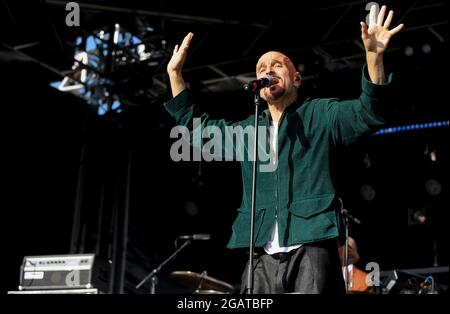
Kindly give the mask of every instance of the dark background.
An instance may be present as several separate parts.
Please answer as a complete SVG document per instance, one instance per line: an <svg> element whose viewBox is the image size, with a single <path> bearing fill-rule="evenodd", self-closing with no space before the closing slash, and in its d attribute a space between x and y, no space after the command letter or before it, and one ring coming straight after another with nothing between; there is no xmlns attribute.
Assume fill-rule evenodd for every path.
<svg viewBox="0 0 450 314"><path fill-rule="evenodd" d="M2 129L2 242L7 245L2 254L6 271L2 281L2 291L17 289L22 258L27 255L69 254L80 161L86 166L86 180L83 186L83 239L79 252L94 252L107 261L111 256L114 225L111 217L114 204L123 207L128 153L131 157L129 220L125 292L130 293L146 293L148 286L138 291L133 287L152 269L173 252L176 237L183 234L211 233L211 241L196 241L162 270L158 289L167 293L183 291L167 275L175 270L207 271L210 276L237 285L246 260L245 252L225 249L241 198L240 165L230 162L173 162L170 158L170 130L175 124L161 104L170 99L170 89L158 90L158 95L139 98L135 106L127 106L123 112L98 116L95 109L77 97L51 88L49 82L61 80L60 76L40 65L37 60L59 71L66 71L72 67L73 47L70 43L84 30L92 31L118 22L132 32L138 32L140 20L156 29L150 39L168 55L172 48L189 31L196 32L186 65L186 75L194 94L205 110L218 117L241 119L252 112L252 98L239 89L235 78L253 72L258 55L268 50L283 50L301 66L304 80L299 97L335 97L346 99L359 97L364 53L360 46L359 22L367 13L364 1L343 2L327 1L261 3L258 7L231 1L192 6L188 1L91 1L96 7L81 7L81 24L79 28L65 26L64 1L1 1L0 6L0 54ZM448 223L449 199L448 183L449 152L448 145L449 131L447 127L376 136L367 135L348 147L340 148L338 156L338 190L346 209L363 221L361 225L350 224L350 233L358 243L361 258L360 267L371 261L379 262L382 270L448 265L446 228ZM447 2L421 1L396 1L388 6L396 12L393 23L405 23L407 28L394 38L385 56L387 70L394 73L393 113L389 121L391 126L448 120L448 31ZM140 82L150 91L154 86L153 78L167 84L164 59L160 68ZM408 212L423 209L427 212L427 224L415 226L408 224ZM435 178L443 187L437 196L426 193L425 181ZM372 201L365 201L360 188L365 184L371 185L377 194ZM17 52L10 49L28 43L36 43ZM404 53L407 46L415 51L410 57ZM437 159L432 161L429 153L435 151ZM430 51L425 54L423 45L429 45ZM88 153L81 159L83 146ZM211 18L206 22L197 17ZM163 39L168 47L160 46Z"/></svg>

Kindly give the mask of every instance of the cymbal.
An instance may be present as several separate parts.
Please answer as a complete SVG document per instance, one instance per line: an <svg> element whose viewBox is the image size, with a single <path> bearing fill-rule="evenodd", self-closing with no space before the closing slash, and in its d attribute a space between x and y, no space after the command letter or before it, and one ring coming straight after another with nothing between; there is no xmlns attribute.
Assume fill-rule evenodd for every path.
<svg viewBox="0 0 450 314"><path fill-rule="evenodd" d="M195 294L228 294L226 293L221 291L213 290L198 290L193 293Z"/></svg>
<svg viewBox="0 0 450 314"><path fill-rule="evenodd" d="M193 288L197 290L197 292L206 291L217 293L234 293L234 287L226 282L216 279L205 274L200 274L195 272L187 271L174 271L168 276L172 279L179 284L188 287Z"/></svg>

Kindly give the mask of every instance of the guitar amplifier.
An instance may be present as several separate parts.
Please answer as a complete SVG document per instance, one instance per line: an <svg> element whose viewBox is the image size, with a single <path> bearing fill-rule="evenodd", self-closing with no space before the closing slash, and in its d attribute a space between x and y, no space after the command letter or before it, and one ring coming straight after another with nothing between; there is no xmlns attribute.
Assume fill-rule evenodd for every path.
<svg viewBox="0 0 450 314"><path fill-rule="evenodd" d="M71 255L58 255L36 256L25 256L21 265L19 290L38 290L61 289L90 289L94 288L93 278L98 276L94 274L94 264L95 254L73 254Z"/></svg>

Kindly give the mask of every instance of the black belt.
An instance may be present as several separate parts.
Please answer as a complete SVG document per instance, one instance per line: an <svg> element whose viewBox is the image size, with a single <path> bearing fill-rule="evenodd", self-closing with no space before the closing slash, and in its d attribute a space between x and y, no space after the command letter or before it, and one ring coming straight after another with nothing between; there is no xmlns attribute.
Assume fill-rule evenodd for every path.
<svg viewBox="0 0 450 314"><path fill-rule="evenodd" d="M288 252L282 252L271 254L267 254L264 249L263 247L255 247L254 250L254 256L255 258L259 258L262 255L268 255L275 259L280 260L285 260L289 258L290 256L294 255L297 250L298 249L294 249Z"/></svg>
<svg viewBox="0 0 450 314"><path fill-rule="evenodd" d="M273 258L278 260L282 260L283 261L288 259L297 252L298 248L297 248L287 252L281 252L269 255Z"/></svg>

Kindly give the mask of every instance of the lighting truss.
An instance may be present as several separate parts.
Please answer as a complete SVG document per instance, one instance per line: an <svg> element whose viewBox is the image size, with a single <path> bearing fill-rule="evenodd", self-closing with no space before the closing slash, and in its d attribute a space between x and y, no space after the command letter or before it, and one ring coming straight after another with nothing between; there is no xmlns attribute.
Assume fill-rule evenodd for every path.
<svg viewBox="0 0 450 314"><path fill-rule="evenodd" d="M96 108L98 114L103 115L110 111L121 112L128 104L135 104L136 97L144 95L153 82L152 77L153 70L159 66L162 60L167 54L164 47L158 47L124 30L119 24L115 24L112 31L101 29L89 34L76 38L74 56L74 62L71 69L71 74L65 77L61 81L51 83L51 86L65 92L69 92L81 98L85 99L88 104Z"/></svg>

